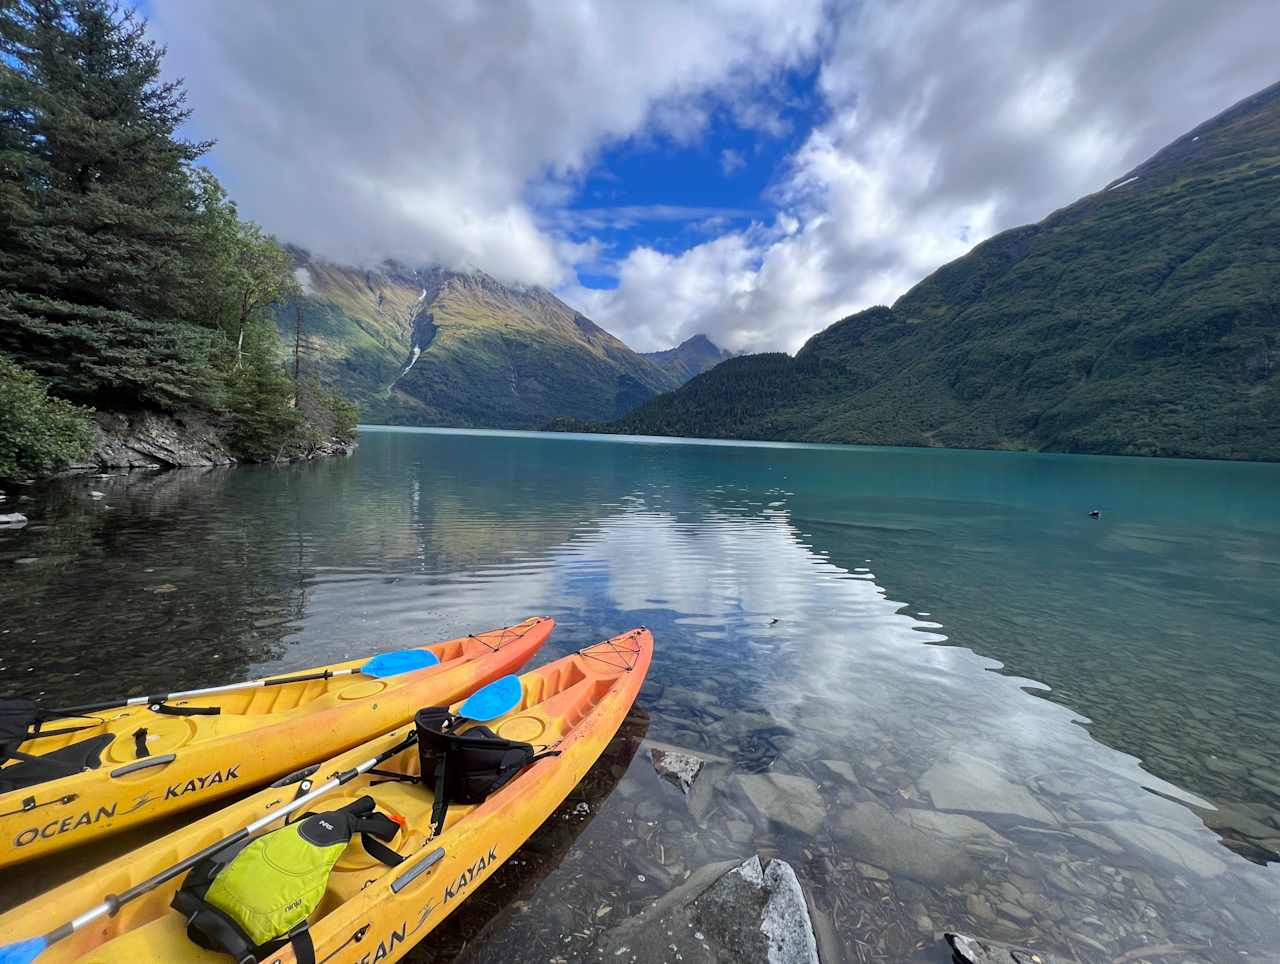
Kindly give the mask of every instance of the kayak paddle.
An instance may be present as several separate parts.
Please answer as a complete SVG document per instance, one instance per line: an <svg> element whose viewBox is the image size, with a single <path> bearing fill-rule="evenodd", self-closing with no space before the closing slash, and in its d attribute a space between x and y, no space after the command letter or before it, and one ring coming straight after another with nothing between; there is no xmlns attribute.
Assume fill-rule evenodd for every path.
<svg viewBox="0 0 1280 964"><path fill-rule="evenodd" d="M104 916L112 916L125 904L153 890L186 871L205 858L252 836L277 820L295 812L336 788L373 769L416 743L419 738L414 728L405 738L386 750L348 770L337 773L326 782L252 822L224 838L183 859L117 895L109 895L98 905L41 936L22 940L0 948L0 964L31 964L48 947ZM481 722L488 722L517 708L522 695L522 688L518 676L510 675L496 680L477 691L463 703L457 718Z"/></svg>
<svg viewBox="0 0 1280 964"><path fill-rule="evenodd" d="M424 649L405 649L376 655L360 667L319 672L288 677L277 677L253 680L219 686L147 696L142 696L44 711L46 718L55 718L59 715L71 716L121 707L148 704L161 704L172 700L226 693L254 688L275 686L334 678L348 675L363 674L378 678L385 678L438 665L440 660L432 651Z"/></svg>

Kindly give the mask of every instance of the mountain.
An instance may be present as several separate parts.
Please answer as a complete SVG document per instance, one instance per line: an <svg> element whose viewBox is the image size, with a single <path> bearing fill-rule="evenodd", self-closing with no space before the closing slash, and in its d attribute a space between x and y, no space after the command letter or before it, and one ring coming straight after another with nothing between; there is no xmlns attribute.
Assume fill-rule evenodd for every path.
<svg viewBox="0 0 1280 964"><path fill-rule="evenodd" d="M810 339L796 355L770 354L733 358L599 430L633 433L1246 459L1280 460L1280 90L1279 83L1237 104L1183 136L1113 183L1034 224L1004 232L925 278L890 307L876 307L843 319Z"/></svg>
<svg viewBox="0 0 1280 964"><path fill-rule="evenodd" d="M683 384L697 375L732 357L733 353L719 348L704 334L696 334L674 348L656 352L643 353L643 357L675 377L679 384Z"/></svg>
<svg viewBox="0 0 1280 964"><path fill-rule="evenodd" d="M436 268L417 270L390 263L371 271L331 264L294 250L296 273L305 293L277 310L277 324L286 342L293 343L298 308L302 311L303 366L361 403L364 421L404 424L533 429L558 416L606 420L620 416L657 394L680 385L683 379L653 364L543 288L505 284L481 272L460 273Z"/></svg>

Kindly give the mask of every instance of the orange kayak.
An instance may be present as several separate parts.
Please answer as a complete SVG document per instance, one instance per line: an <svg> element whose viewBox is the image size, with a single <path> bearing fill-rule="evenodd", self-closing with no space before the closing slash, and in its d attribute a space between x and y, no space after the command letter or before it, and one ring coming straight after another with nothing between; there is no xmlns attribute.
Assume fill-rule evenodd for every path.
<svg viewBox="0 0 1280 964"><path fill-rule="evenodd" d="M0 794L0 867L26 861L233 794L241 794L319 759L329 757L411 720L418 707L453 703L489 682L519 669L549 637L555 621L537 616L507 628L428 645L393 656L415 656L429 667L376 678L364 672L374 661L354 660L244 684L223 692L121 706L57 720L46 725L49 733L25 741L17 748L26 758L0 769L0 786L14 787ZM23 786L17 775L31 772L29 761L74 750L88 740L98 747L85 769ZM302 675L306 681L284 682Z"/></svg>

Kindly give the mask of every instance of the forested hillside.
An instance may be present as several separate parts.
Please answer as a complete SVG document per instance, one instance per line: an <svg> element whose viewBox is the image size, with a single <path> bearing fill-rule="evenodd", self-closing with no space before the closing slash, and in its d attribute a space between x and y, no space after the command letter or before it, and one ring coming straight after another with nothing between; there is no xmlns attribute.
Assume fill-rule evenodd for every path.
<svg viewBox="0 0 1280 964"><path fill-rule="evenodd" d="M608 426L560 423L555 427L636 433L1249 459L1280 459L1280 84L1234 106L1185 135L1107 187L1032 225L1002 233L925 279L892 305L857 313L816 334L795 356L761 355L732 359Z"/></svg>
<svg viewBox="0 0 1280 964"><path fill-rule="evenodd" d="M303 294L278 308L276 315L282 336L290 338L300 323L307 366L360 401L366 420L394 424L537 429L553 417L613 418L686 380L676 372L656 365L542 288L504 283L480 271L458 272L435 268L414 269L391 263L370 270L331 264L296 250L293 254Z"/></svg>
<svg viewBox="0 0 1280 964"><path fill-rule="evenodd" d="M0 478L46 472L86 455L93 439L92 412L197 415L241 458L262 459L293 455L327 438L354 433L354 409L333 392L290 379L268 307L297 290L287 253L255 224L242 220L215 177L197 163L210 145L184 139L177 132L189 115L181 83L161 80L162 52L133 13L103 0L20 0L0 6L0 399L6 403L0 426Z"/></svg>

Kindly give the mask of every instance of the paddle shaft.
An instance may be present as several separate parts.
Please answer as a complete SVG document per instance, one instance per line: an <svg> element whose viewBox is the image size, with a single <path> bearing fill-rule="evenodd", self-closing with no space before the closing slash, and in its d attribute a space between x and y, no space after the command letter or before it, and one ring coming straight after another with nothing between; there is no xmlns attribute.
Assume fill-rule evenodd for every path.
<svg viewBox="0 0 1280 964"><path fill-rule="evenodd" d="M302 808L322 796L382 763L416 743L418 734L412 729L407 737L387 750L353 768L337 774L325 783L276 810L266 814L225 838L208 846L123 892L119 895L110 895L100 904L49 932L43 938L46 947L69 936L77 930L102 917L114 915L121 906L154 889L188 870L200 861L253 835L270 824Z"/></svg>
<svg viewBox="0 0 1280 964"><path fill-rule="evenodd" d="M49 710L50 714L74 715L128 706L165 702L169 700L219 694L255 688L328 679L360 672L359 668L346 669L294 676L254 680L214 687L117 700Z"/></svg>

